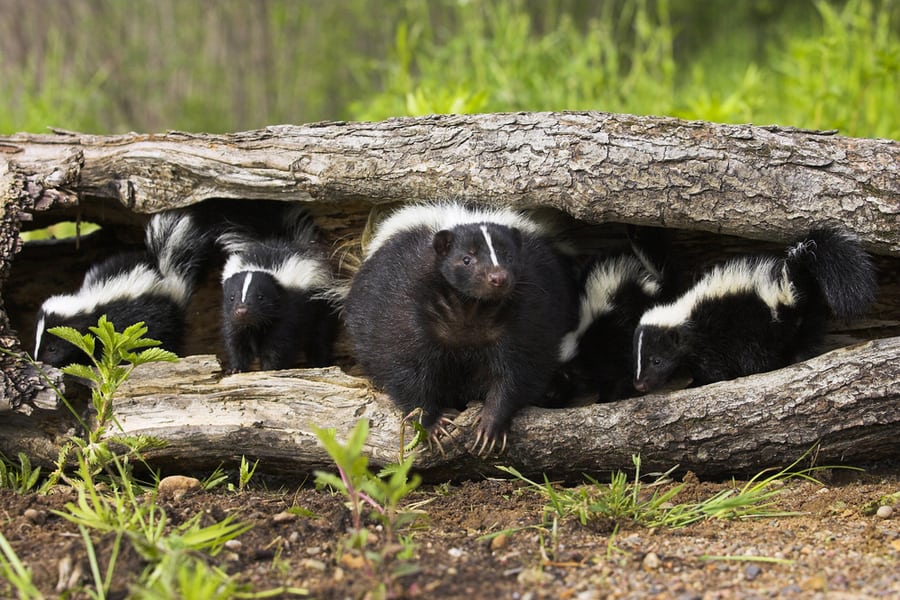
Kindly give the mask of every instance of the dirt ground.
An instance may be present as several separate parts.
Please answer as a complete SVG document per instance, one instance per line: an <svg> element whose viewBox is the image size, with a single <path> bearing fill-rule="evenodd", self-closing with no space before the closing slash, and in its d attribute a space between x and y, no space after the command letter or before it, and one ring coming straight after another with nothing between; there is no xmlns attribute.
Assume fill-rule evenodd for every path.
<svg viewBox="0 0 900 600"><path fill-rule="evenodd" d="M609 522L582 525L576 520L562 521L555 533L550 526L541 527L544 498L518 481L489 480L421 487L410 501L431 500L422 507L428 518L412 534L418 552L408 561L419 568L417 573L393 579L369 573L357 556L340 552L351 520L341 497L307 486L296 489L228 491L223 489L190 493L180 498L159 500L175 525L200 512L208 524L232 514L254 526L211 560L255 592L282 586L305 587L314 598L362 598L383 579L394 596L428 598L590 599L599 598L900 598L900 504L886 517L872 514L879 498L900 491L900 471L892 469L877 473L827 472L822 484L797 480L787 481L777 499L777 509L803 511L804 515L739 521L710 520L675 530L653 530L623 523L616 531ZM24 563L34 571L34 581L49 598L66 592L66 583L60 584L60 563L84 564L84 577L73 585L90 585L83 543L75 526L50 512L75 498L67 492L45 496L0 490L0 528ZM119 558L110 597L123 597L143 565L137 557L125 551ZM688 502L706 498L734 483L701 482L689 474L685 489L674 501ZM372 548L382 544L380 529L370 524ZM515 527L518 532L488 540L484 535ZM68 588L69 597L86 597L85 592Z"/></svg>

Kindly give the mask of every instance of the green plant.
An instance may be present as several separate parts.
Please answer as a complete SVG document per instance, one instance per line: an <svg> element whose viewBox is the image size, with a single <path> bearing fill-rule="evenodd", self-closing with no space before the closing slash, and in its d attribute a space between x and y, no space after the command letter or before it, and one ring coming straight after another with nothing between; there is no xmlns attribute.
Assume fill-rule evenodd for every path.
<svg viewBox="0 0 900 600"><path fill-rule="evenodd" d="M220 464L209 476L200 481L201 488L206 491L209 491L224 485L228 484L228 476Z"/></svg>
<svg viewBox="0 0 900 600"><path fill-rule="evenodd" d="M890 109L900 95L900 37L897 33L900 20L900 7L895 1L851 0L841 5L819 0L814 3L822 22L821 31L812 35L790 38L783 50L773 57L774 68L780 81L770 88L779 91L775 99L781 107L789 107L790 115L780 119L798 126L821 129L838 129L847 134L877 137L900 138L900 125Z"/></svg>
<svg viewBox="0 0 900 600"><path fill-rule="evenodd" d="M44 597L38 588L33 584L31 572L22 562L5 537L0 531L0 579L0 592L5 593L15 591L17 597L24 600L38 600Z"/></svg>
<svg viewBox="0 0 900 600"><path fill-rule="evenodd" d="M738 519L795 515L799 513L776 510L775 501L782 489L776 482L797 478L817 481L809 474L815 471L834 467L816 467L794 470L797 465L808 456L808 452L789 466L765 476L769 471L759 473L742 486L724 490L700 502L678 504L673 502L685 484L672 484L669 476L674 469L659 475L651 483L642 483L639 456L632 456L636 471L632 481L621 471L612 474L609 484L602 484L593 478L587 477L590 484L571 489L559 488L545 477L542 484L528 479L512 467L498 467L525 482L548 499L543 513L558 518L575 517L583 524L599 519L607 519L615 523L632 522L648 527L680 528L704 519Z"/></svg>
<svg viewBox="0 0 900 600"><path fill-rule="evenodd" d="M114 452L103 438L107 435L110 424L118 425L113 415L113 400L119 387L128 379L135 368L144 364L163 361L174 362L178 360L178 356L169 351L159 348L159 341L144 337L148 330L143 322L128 326L120 333L116 331L114 326L104 315L99 318L97 325L89 327L90 333L84 334L71 327L53 327L47 331L74 345L86 354L92 365L74 364L63 367L62 371L66 374L84 379L91 383L91 401L96 415L93 427L86 427L87 439L76 438L72 440L85 455L90 465L100 468L108 464L114 456ZM133 452L138 453L157 442L145 437L123 437L117 439ZM101 345L100 358L96 357L97 342Z"/></svg>
<svg viewBox="0 0 900 600"><path fill-rule="evenodd" d="M249 483L257 468L259 461L255 461L251 468L249 461L246 460L246 457L242 456L239 471L238 491L243 492L245 488Z"/></svg>
<svg viewBox="0 0 900 600"><path fill-rule="evenodd" d="M368 459L362 451L369 434L368 420L361 419L356 424L345 443L338 442L335 429L314 428L315 433L337 467L338 475L323 471L315 471L316 486L328 486L345 496L351 516L351 532L345 543L346 550L358 553L363 559L370 577L377 582L375 587L383 593L389 583L400 577L417 572L418 567L409 560L416 552L411 534L400 538L400 532L407 530L423 516L422 503L412 506L403 506L402 502L420 483L420 477L410 474L413 457L408 457L400 463L386 467L376 475L368 469ZM363 522L367 508L371 517L383 526L384 541L378 550L369 550L369 533Z"/></svg>
<svg viewBox="0 0 900 600"><path fill-rule="evenodd" d="M152 588L159 580L172 574L172 564L188 564L202 561L203 555L215 556L229 539L233 539L249 529L250 525L236 522L232 515L210 526L200 526L200 513L177 526L171 526L163 508L156 504L154 495L146 496L147 490L134 480L123 463L114 457L113 464L119 473L104 492L99 491L92 467L84 456L79 455L76 476L69 479L77 489L77 500L66 504L63 511L53 512L76 525L82 534L95 584L94 594L102 598L109 587L122 543L127 542L148 564L138 579L138 583ZM106 574L102 574L90 533L95 532L114 536L112 550L107 557Z"/></svg>
<svg viewBox="0 0 900 600"><path fill-rule="evenodd" d="M17 454L19 462L18 468L14 465L0 452L0 487L10 489L23 494L32 490L36 485L40 477L41 467L32 468L30 460L26 454L20 452Z"/></svg>

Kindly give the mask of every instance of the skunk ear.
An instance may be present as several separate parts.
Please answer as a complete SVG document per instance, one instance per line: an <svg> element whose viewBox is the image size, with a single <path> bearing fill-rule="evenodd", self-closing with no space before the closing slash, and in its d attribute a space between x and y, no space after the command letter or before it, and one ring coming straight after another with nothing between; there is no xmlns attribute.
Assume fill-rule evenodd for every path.
<svg viewBox="0 0 900 600"><path fill-rule="evenodd" d="M433 248L438 256L443 257L449 253L454 237L453 233L448 230L441 230L434 235L433 242Z"/></svg>

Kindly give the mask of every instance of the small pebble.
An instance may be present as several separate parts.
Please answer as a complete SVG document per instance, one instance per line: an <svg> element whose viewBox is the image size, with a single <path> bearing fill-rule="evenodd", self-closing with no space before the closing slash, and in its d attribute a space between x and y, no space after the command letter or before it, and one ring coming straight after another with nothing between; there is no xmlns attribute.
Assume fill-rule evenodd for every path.
<svg viewBox="0 0 900 600"><path fill-rule="evenodd" d="M320 553L321 552L321 548L317 546L313 546L311 547L306 547L305 552L310 556L314 556Z"/></svg>
<svg viewBox="0 0 900 600"><path fill-rule="evenodd" d="M27 519L33 523L38 524L42 524L46 519L47 514L45 511L28 508L23 512L23 516Z"/></svg>
<svg viewBox="0 0 900 600"><path fill-rule="evenodd" d="M188 492L199 490L202 487L200 481L196 478L178 475L173 475L161 479L158 485L158 492L161 497L166 498L170 498L177 501Z"/></svg>
<svg viewBox="0 0 900 600"><path fill-rule="evenodd" d="M762 570L760 567L754 564L750 564L745 568L744 572L744 576L747 581L752 581L761 574Z"/></svg>
<svg viewBox="0 0 900 600"><path fill-rule="evenodd" d="M365 561L363 557L348 553L346 553L341 556L340 563L344 566L350 569L354 569L354 570L363 568L365 565Z"/></svg>
<svg viewBox="0 0 900 600"><path fill-rule="evenodd" d="M322 561L315 559L310 558L303 561L303 565L308 568L321 572L324 572L326 568L326 564Z"/></svg>
<svg viewBox="0 0 900 600"><path fill-rule="evenodd" d="M335 567L333 574L333 579L335 582L339 582L343 581L345 574L344 570L340 567Z"/></svg>
<svg viewBox="0 0 900 600"><path fill-rule="evenodd" d="M229 550L234 551L240 550L242 546L242 542L236 539L232 539L224 542L224 547Z"/></svg>
<svg viewBox="0 0 900 600"><path fill-rule="evenodd" d="M464 550L463 550L459 548L451 548L447 551L450 556L454 558L458 558L462 556L464 554Z"/></svg>
<svg viewBox="0 0 900 600"><path fill-rule="evenodd" d="M886 519L892 516L893 511L893 507L886 505L879 507L876 513L876 517L883 519Z"/></svg>
<svg viewBox="0 0 900 600"><path fill-rule="evenodd" d="M645 556L642 562L642 567L646 570L655 570L659 568L660 564L660 560L657 554L653 552L648 552Z"/></svg>
<svg viewBox="0 0 900 600"><path fill-rule="evenodd" d="M272 517L272 521L276 523L288 522L296 519L297 515L293 513L285 511L276 514Z"/></svg>
<svg viewBox="0 0 900 600"><path fill-rule="evenodd" d="M509 537L506 533L502 533L491 539L490 548L493 552L504 548L509 544Z"/></svg>

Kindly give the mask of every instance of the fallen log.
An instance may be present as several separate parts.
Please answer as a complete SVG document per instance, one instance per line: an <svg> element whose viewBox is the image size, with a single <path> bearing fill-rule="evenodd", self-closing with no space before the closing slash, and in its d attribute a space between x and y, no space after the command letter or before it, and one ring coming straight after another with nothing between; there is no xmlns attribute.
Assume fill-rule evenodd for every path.
<svg viewBox="0 0 900 600"><path fill-rule="evenodd" d="M514 419L506 453L484 459L470 451L479 406L470 407L458 416L442 453L423 445L418 451L417 467L431 481L497 474L496 465L512 466L530 475L545 473L568 479L628 467L633 454L640 454L645 470L666 470L675 466L709 476L754 472L770 466L788 464L818 444L815 462L830 465L866 465L896 454L900 427L900 338L889 338L835 351L781 370L697 388L610 403L563 409L527 408ZM267 473L283 477L300 476L329 466L329 458L317 442L315 427L332 427L347 433L359 419L368 419L371 431L365 451L376 466L398 461L401 451L400 414L385 395L370 388L365 379L348 376L338 368L291 370L224 375L214 356L191 356L176 364L162 363L142 366L121 390L114 414L122 429L110 431L116 435L148 435L166 444L144 454L150 463L166 471L203 471L221 464L234 465L244 456L260 462ZM51 436L44 418L0 419L0 450L8 455L25 447L40 462L52 462L75 424L55 414L56 427ZM407 425L404 440L410 440L413 432Z"/></svg>
<svg viewBox="0 0 900 600"><path fill-rule="evenodd" d="M526 208L551 207L570 220L575 227L599 226L603 238L615 222L677 227L682 236L678 250L700 262L727 253L778 245L813 225L840 224L854 231L879 261L881 292L871 320L832 332L838 346L869 340L784 369L728 382L614 403L559 410L528 409L515 418L506 455L485 462L465 450L477 406L463 412L445 453L422 452L416 465L434 480L490 474L498 463L553 477L631 467L631 454L640 453L646 468L667 469L677 464L702 474L729 474L789 463L818 441L820 462L873 463L899 457L900 415L900 281L900 143L846 138L829 133L593 113L523 113L393 119L378 123L331 123L276 127L228 135L184 134L98 136L71 134L0 136L0 279L4 304L0 316L0 343L15 354L30 343L31 315L50 288L34 283L83 275L86 257L115 251L122 242L113 236L84 241L83 248L26 246L19 256L18 231L78 217L111 226L118 232L139 231L144 214L219 198L307 201L333 240L359 233L370 207L384 203L451 197ZM124 392L115 412L127 433L145 433L166 440L166 447L147 454L152 464L167 468L210 469L243 456L261 458L262 467L284 476L329 466L311 431L314 424L347 431L359 417L369 418L372 428L368 451L378 465L397 459L399 416L383 395L337 369L252 373L223 377L215 357L218 284L214 273L193 312L192 355L175 366L144 366ZM75 426L36 371L25 362L3 356L0 410L26 407L32 414L0 413L0 452L27 451L39 461L50 462Z"/></svg>

